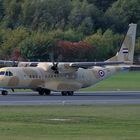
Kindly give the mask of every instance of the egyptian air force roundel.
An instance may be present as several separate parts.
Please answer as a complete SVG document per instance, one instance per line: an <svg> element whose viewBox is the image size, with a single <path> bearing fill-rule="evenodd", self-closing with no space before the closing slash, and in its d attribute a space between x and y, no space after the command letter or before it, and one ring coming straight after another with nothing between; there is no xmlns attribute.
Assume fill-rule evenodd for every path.
<svg viewBox="0 0 140 140"><path fill-rule="evenodd" d="M105 73L103 70L99 70L98 73L100 77L104 77Z"/></svg>

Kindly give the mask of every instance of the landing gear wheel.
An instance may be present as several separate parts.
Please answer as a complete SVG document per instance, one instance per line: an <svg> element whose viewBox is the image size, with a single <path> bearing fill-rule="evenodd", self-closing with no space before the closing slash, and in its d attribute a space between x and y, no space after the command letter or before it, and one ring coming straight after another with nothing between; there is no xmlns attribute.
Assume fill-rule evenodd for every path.
<svg viewBox="0 0 140 140"><path fill-rule="evenodd" d="M51 91L47 89L41 88L39 88L35 91L38 91L39 95L43 96L44 95L50 95Z"/></svg>
<svg viewBox="0 0 140 140"><path fill-rule="evenodd" d="M73 96L74 92L73 91L69 91L68 94L68 96Z"/></svg>
<svg viewBox="0 0 140 140"><path fill-rule="evenodd" d="M51 93L51 91L47 89L45 89L44 93L45 91L45 95L50 95Z"/></svg>
<svg viewBox="0 0 140 140"><path fill-rule="evenodd" d="M1 94L4 95L8 95L8 91L2 91Z"/></svg>
<svg viewBox="0 0 140 140"><path fill-rule="evenodd" d="M39 90L41 91L38 91L39 95L44 95L44 91L43 90Z"/></svg>
<svg viewBox="0 0 140 140"><path fill-rule="evenodd" d="M61 92L62 96L67 96L68 95L66 91L62 91L64 92Z"/></svg>

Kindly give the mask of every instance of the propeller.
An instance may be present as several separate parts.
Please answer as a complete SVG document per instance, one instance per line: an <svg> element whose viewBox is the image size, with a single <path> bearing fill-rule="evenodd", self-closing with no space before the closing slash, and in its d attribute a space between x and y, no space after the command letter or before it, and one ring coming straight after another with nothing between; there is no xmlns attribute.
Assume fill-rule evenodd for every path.
<svg viewBox="0 0 140 140"><path fill-rule="evenodd" d="M54 54L52 53L50 53L50 59L53 65L51 68L54 72L55 74L59 74L58 65L61 60L62 60L62 56L60 54L58 57L56 63L54 60Z"/></svg>

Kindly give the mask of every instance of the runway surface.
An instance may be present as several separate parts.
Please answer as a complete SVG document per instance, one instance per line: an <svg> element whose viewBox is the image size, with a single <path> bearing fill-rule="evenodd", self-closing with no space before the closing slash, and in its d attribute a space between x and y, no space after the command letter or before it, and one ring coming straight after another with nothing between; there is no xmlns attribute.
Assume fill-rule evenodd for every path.
<svg viewBox="0 0 140 140"><path fill-rule="evenodd" d="M77 92L73 95L75 96L61 96L61 94L59 93L53 93L49 96L39 96L38 93L34 92L22 92L10 93L6 96L4 96L0 95L0 105L86 105L95 104L93 105L100 104L106 104L104 105L111 104L121 105L124 104L140 104L140 92L128 91L124 92L118 91L111 92L113 91L106 92L108 91L104 91L100 92Z"/></svg>

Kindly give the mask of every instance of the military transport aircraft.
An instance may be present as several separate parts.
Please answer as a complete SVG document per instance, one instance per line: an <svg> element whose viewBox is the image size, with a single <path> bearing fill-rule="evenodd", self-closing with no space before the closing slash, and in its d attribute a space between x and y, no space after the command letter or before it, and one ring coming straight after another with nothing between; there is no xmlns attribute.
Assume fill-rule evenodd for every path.
<svg viewBox="0 0 140 140"><path fill-rule="evenodd" d="M2 95L7 95L8 93L7 89L31 89L37 91L38 91L39 95L48 95L53 91L59 91L64 96L68 95L71 96L73 95L74 91L91 86L119 72L125 71L130 69L131 65L133 64L133 60L135 43L136 33L136 29L137 25L135 24L130 24L129 27L128 31L123 42L119 52L116 55L109 59L103 62L82 62L66 63L44 62L32 63L26 62L21 64L28 66L26 67L5 67L0 69L0 89L2 93ZM32 64L35 67L31 67Z"/></svg>

